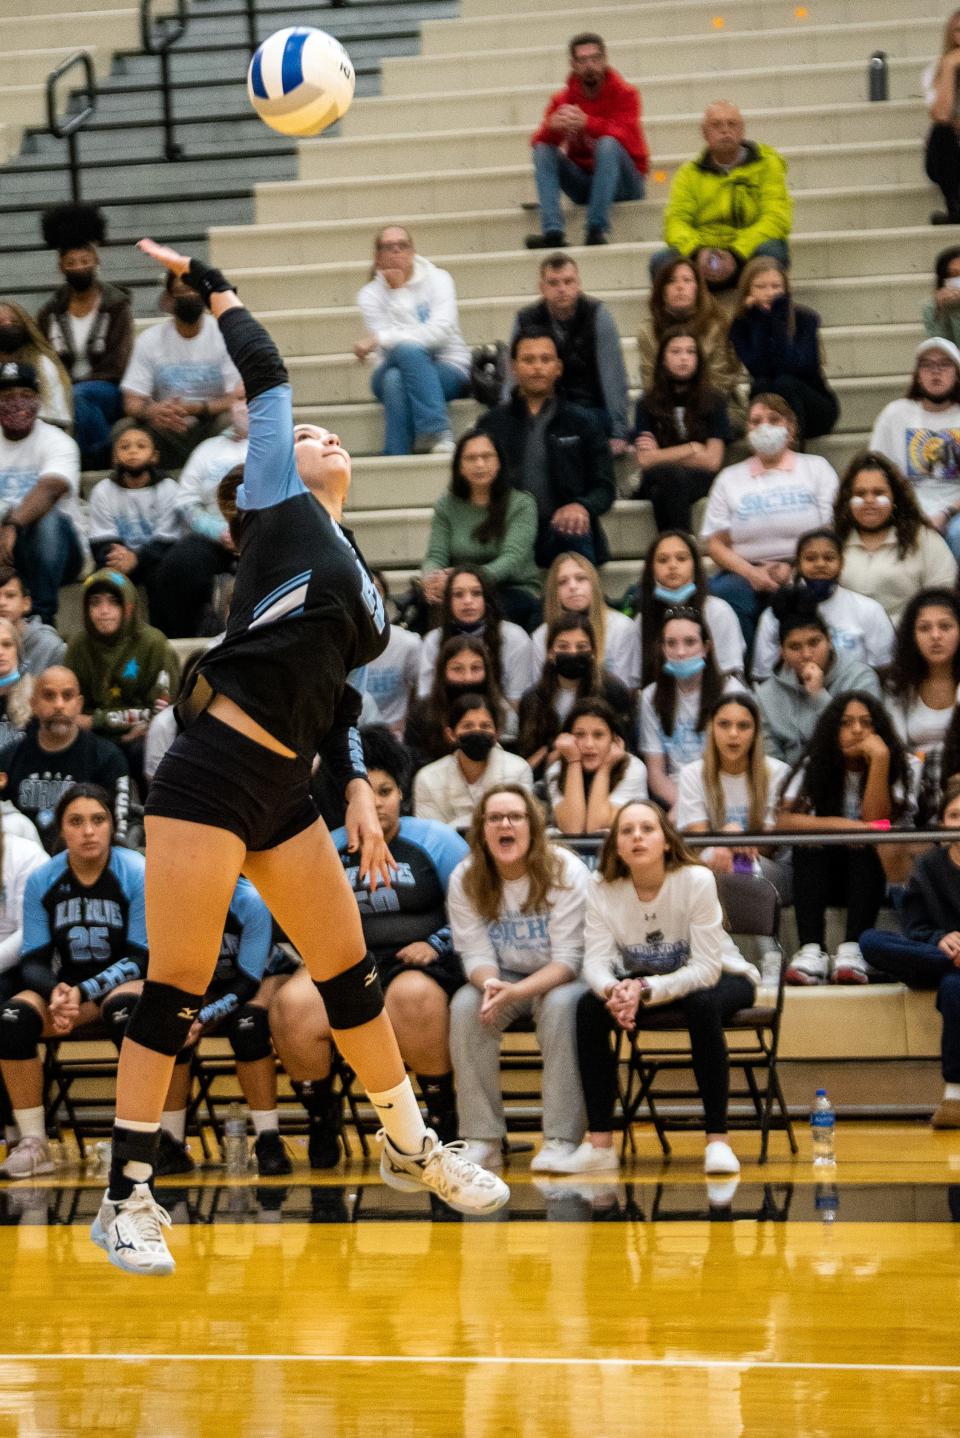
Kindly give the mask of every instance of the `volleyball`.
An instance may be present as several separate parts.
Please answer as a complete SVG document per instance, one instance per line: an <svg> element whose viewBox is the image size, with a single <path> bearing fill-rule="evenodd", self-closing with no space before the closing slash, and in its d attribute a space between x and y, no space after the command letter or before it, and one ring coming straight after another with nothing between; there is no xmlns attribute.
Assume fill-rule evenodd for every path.
<svg viewBox="0 0 960 1438"><path fill-rule="evenodd" d="M338 40L324 31L309 27L290 27L275 32L258 47L249 66L247 80L249 99L261 119L272 129L287 136L306 137L317 135L344 115L351 104L355 87L354 69L349 56Z"/></svg>

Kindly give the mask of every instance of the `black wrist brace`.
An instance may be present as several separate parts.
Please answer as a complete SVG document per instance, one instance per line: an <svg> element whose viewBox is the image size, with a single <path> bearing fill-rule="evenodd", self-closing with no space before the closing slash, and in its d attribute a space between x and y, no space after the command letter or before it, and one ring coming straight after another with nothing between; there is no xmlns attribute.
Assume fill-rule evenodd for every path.
<svg viewBox="0 0 960 1438"><path fill-rule="evenodd" d="M209 266L195 258L190 261L189 269L182 277L185 282L199 293L209 310L211 298L212 293L236 292L236 287L229 283L220 270Z"/></svg>

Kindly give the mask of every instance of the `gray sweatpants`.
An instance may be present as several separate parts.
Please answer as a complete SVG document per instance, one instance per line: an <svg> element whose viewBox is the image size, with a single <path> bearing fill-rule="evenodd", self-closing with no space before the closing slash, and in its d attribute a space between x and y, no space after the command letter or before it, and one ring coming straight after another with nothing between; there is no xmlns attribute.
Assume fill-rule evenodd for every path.
<svg viewBox="0 0 960 1438"><path fill-rule="evenodd" d="M579 1073L576 1042L576 1007L587 986L577 980L557 987L540 996L509 1005L500 1012L496 1026L482 1025L478 1017L483 994L469 982L454 993L450 1014L450 1045L455 1075L460 1135L469 1140L499 1141L506 1133L500 1075L500 1048L502 1031L517 1018L532 1014L543 1059L543 1132L545 1139L557 1139L580 1143L586 1128L586 1115Z"/></svg>

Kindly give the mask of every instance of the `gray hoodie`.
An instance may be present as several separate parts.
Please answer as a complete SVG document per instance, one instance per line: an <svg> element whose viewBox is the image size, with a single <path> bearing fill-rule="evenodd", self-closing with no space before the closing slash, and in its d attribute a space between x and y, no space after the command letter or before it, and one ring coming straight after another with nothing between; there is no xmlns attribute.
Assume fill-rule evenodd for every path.
<svg viewBox="0 0 960 1438"><path fill-rule="evenodd" d="M878 698L881 694L879 679L871 667L858 658L835 654L827 670L823 689L815 695L807 694L794 671L782 662L776 671L756 689L755 695L763 716L765 753L794 765L801 756L822 714L836 696L855 690L864 690Z"/></svg>
<svg viewBox="0 0 960 1438"><path fill-rule="evenodd" d="M65 642L56 630L42 621L39 616L29 615L24 619L21 631L22 649L21 671L34 675L42 673L46 668L62 664L66 646Z"/></svg>

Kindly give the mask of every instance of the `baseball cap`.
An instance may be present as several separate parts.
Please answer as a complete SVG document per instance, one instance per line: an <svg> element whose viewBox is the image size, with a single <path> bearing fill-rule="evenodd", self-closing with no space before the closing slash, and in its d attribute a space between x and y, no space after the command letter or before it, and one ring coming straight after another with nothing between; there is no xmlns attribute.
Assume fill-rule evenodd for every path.
<svg viewBox="0 0 960 1438"><path fill-rule="evenodd" d="M960 349L950 340L935 337L926 339L919 344L914 355L918 361L924 354L934 351L939 351L947 355L960 372Z"/></svg>
<svg viewBox="0 0 960 1438"><path fill-rule="evenodd" d="M12 361L7 361L0 365L0 390L11 388L27 388L39 393L39 388L36 370L31 364ZM958 364L960 364L960 355L958 355Z"/></svg>

